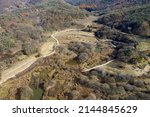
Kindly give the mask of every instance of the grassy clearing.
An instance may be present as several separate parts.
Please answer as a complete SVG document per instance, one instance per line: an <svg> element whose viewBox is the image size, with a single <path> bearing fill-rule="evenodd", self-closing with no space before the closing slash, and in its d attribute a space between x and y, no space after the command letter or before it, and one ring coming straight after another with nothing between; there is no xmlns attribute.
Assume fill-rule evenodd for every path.
<svg viewBox="0 0 150 117"><path fill-rule="evenodd" d="M149 50L150 48L150 42L140 42L138 46L138 50L140 51Z"/></svg>

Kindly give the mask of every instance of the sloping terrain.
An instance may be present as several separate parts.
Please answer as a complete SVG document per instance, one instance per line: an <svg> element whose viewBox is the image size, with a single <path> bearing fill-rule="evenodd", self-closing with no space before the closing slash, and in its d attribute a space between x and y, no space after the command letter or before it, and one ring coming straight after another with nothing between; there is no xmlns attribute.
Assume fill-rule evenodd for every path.
<svg viewBox="0 0 150 117"><path fill-rule="evenodd" d="M44 43L40 51L42 56L54 50L50 55L43 58L38 61L33 68L16 75L14 79L10 79L6 82L2 83L0 87L0 99L45 99L49 100L58 99L56 100L65 99L76 99L107 100L129 99L133 100L138 99L150 99L150 49L149 51L150 43L149 30L150 26L149 17L149 0L74 0L70 0L74 3L71 3L80 7L74 7L64 2L64 0L43 0L42 2L36 1L32 2L30 8L13 11L13 15L8 13L2 16L2 17L0 30L3 38L3 46L7 46L5 48L0 54L3 55L2 59L6 61L5 55L10 56L11 54L10 48L20 48L14 44L21 44L21 53L29 55L35 52L36 48L33 52L32 47L41 45L50 35L58 44L56 46L49 42ZM87 14L78 8L90 10L96 16L83 18L89 14ZM47 38L44 34L44 32L48 32ZM55 33L51 33L56 30L60 30ZM18 35L12 38L14 33ZM78 26L74 28L74 23ZM5 42L5 39L11 41ZM79 20L75 20L78 18L82 18ZM11 73L12 77L15 74ZM29 65L26 63L25 67ZM15 20L21 18L21 20ZM38 53L38 57L40 57Z"/></svg>
<svg viewBox="0 0 150 117"><path fill-rule="evenodd" d="M0 12L2 12L11 11L16 9L23 8L27 7L27 5L29 2L29 0L0 0Z"/></svg>
<svg viewBox="0 0 150 117"><path fill-rule="evenodd" d="M6 6L11 6L22 3L26 7L17 7L17 9L11 9L13 10L8 9L1 14L0 15L0 64L2 68L3 69L8 68L9 64L13 63L17 61L17 55L30 55L35 53L38 52L38 48L41 44L43 42L47 40L43 33L47 31L54 32L52 31L63 29L75 25L73 19L84 18L86 15L86 13L61 1L62 0L41 0L43 1L32 0L32 4L31 5L31 1L20 0L16 0L4 1L2 0L0 5L4 5L0 8L9 8Z"/></svg>
<svg viewBox="0 0 150 117"><path fill-rule="evenodd" d="M101 16L98 21L99 23L107 25L111 27L113 27L127 33L132 33L143 36L150 36L150 26L149 28L150 20L150 4L146 4L148 5L144 5L130 9L122 10L117 12L113 11L108 13L108 14Z"/></svg>
<svg viewBox="0 0 150 117"><path fill-rule="evenodd" d="M102 13L106 11L120 9L128 7L128 8L131 7L131 8L137 5L141 5L145 4L150 3L150 1L148 0L64 0L74 5L80 6L80 8L84 8L90 11L96 10L97 14L98 13ZM94 4L97 7L93 7ZM97 12L97 10L98 10L100 11Z"/></svg>

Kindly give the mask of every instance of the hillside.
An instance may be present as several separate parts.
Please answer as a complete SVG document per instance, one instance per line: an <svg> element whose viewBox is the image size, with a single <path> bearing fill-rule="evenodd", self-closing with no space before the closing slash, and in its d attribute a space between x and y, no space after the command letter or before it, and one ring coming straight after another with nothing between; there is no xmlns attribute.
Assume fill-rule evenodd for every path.
<svg viewBox="0 0 150 117"><path fill-rule="evenodd" d="M149 37L150 35L150 13L149 15L150 11L150 4L146 5L141 5L141 6L130 9L124 9L120 11L116 12L114 11L110 11L108 14L100 16L99 20L98 21L99 23L107 25L107 26L115 28L127 33L132 33L138 35L145 36Z"/></svg>
<svg viewBox="0 0 150 117"><path fill-rule="evenodd" d="M49 31L51 32L69 27L75 25L73 19L78 19L86 17L87 13L84 12L72 6L65 3L60 0L31 0L33 1L25 0L8 0L10 1L1 0L0 8L7 9L6 12L4 9L2 14L0 14L0 61L1 67L6 68L9 64L10 63L14 63L16 60L16 56L19 55L30 55L34 53L38 52L38 47L42 42L46 41L46 37L42 35L44 32ZM20 5L22 5L19 3L23 3L23 7L18 6L18 7L15 6Z"/></svg>
<svg viewBox="0 0 150 117"><path fill-rule="evenodd" d="M65 0L68 2L74 5L76 5L80 7L81 8L87 9L89 11L93 11L93 14L97 16L100 16L99 20L97 22L101 24L107 25L107 26L115 28L127 33L131 33L142 36L150 36L150 26L149 28L150 22L150 1L148 0L75 0ZM94 4L95 6L95 7L93 6Z"/></svg>
<svg viewBox="0 0 150 117"><path fill-rule="evenodd" d="M0 17L0 68L1 72L0 89L0 99L31 100L150 100L150 48L150 7L149 0L64 0L36 0L24 1L18 0L16 3L20 1L25 5L22 7L13 7L12 11L11 9L4 10Z"/></svg>
<svg viewBox="0 0 150 117"><path fill-rule="evenodd" d="M15 10L21 8L26 8L28 5L28 1L30 0L0 0L0 12L3 12Z"/></svg>
<svg viewBox="0 0 150 117"><path fill-rule="evenodd" d="M64 0L74 5L79 6L82 8L85 8L89 10L102 10L106 11L112 9L120 9L124 7L133 7L134 4L134 6L138 5L142 5L145 4L150 3L150 1L148 0ZM91 6L91 7L90 9L89 5L93 5L97 6L94 8ZM88 6L87 8L85 7Z"/></svg>

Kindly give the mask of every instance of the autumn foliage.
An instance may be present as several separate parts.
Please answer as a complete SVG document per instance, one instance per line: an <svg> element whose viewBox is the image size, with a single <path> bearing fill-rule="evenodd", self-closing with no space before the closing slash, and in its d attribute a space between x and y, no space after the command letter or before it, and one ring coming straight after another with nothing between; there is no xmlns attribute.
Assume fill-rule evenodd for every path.
<svg viewBox="0 0 150 117"><path fill-rule="evenodd" d="M88 9L91 8L89 9L93 8L91 9L96 8L98 7L94 4L89 4L91 5L85 4L81 4L78 6L82 9Z"/></svg>

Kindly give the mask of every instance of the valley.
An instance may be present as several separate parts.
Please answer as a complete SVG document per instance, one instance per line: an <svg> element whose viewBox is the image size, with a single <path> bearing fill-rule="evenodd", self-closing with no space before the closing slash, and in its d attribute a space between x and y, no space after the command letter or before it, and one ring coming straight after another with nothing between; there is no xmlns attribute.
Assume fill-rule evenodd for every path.
<svg viewBox="0 0 150 117"><path fill-rule="evenodd" d="M46 100L100 100L122 100L150 99L150 94L148 93L150 90L150 38L149 33L150 35L149 6L149 2L142 2L138 1L135 3L130 1L122 0L122 2L114 1L110 2L94 1L98 4L93 8L88 7L95 4L94 2L81 0L80 2L72 0L66 0L67 2L59 0L56 1L52 0L44 0L35 4L32 0L32 4L28 3L28 6L20 12L22 15L17 16L15 11L11 19L8 12L0 18L1 22L0 35L1 36L0 53L1 76L0 83L0 99L11 99L24 100L28 99L37 100L41 99ZM17 21L17 17L23 18ZM136 5L131 9L132 4ZM32 13L28 12L32 9ZM119 8L120 12L116 12ZM140 17L137 12L142 15ZM15 49L16 54L13 53ZM17 8L18 11L21 8ZM8 20L4 20L5 17ZM4 40L10 40L7 42Z"/></svg>

